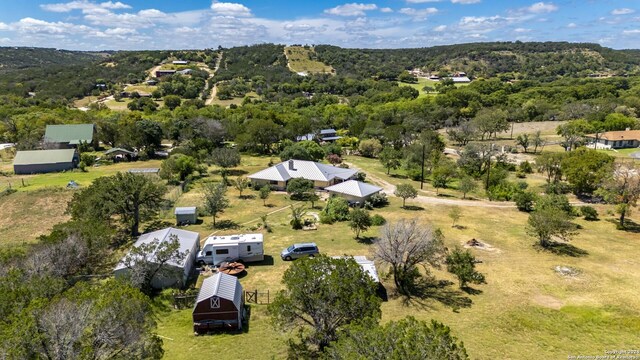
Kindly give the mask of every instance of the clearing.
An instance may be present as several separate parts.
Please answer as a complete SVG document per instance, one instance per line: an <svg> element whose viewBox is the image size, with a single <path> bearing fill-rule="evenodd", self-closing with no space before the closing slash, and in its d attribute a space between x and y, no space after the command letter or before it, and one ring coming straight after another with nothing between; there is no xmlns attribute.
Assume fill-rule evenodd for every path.
<svg viewBox="0 0 640 360"><path fill-rule="evenodd" d="M335 74L335 69L328 65L316 60L316 55L313 47L305 46L291 46L287 47L286 46L284 51L288 61L288 66L291 71L298 73L305 73L309 74L322 73L326 73Z"/></svg>

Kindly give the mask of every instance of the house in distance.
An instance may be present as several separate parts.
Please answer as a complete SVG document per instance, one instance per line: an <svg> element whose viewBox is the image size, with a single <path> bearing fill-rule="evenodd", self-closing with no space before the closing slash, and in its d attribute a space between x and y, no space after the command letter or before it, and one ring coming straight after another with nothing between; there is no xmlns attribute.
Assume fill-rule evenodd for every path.
<svg viewBox="0 0 640 360"><path fill-rule="evenodd" d="M69 124L65 125L47 125L45 131L44 140L45 144L49 147L60 149L74 148L83 143L88 144L95 148L97 147L96 129L94 124Z"/></svg>
<svg viewBox="0 0 640 360"><path fill-rule="evenodd" d="M362 204L368 200L373 195L382 191L383 189L377 186L354 180L353 179L324 188L331 194L343 197L351 204L357 203Z"/></svg>
<svg viewBox="0 0 640 360"><path fill-rule="evenodd" d="M268 168L248 176L254 186L261 186L268 185L277 190L285 190L289 180L295 178L303 178L314 182L314 187L322 189L341 182L352 179L356 176L357 170L342 168L311 161L291 159L280 163Z"/></svg>
<svg viewBox="0 0 640 360"><path fill-rule="evenodd" d="M584 136L592 142L592 148L594 145L598 148L614 149L623 148L635 148L640 147L640 130L632 130L629 129L621 131L612 131L596 134L591 134Z"/></svg>
<svg viewBox="0 0 640 360"><path fill-rule="evenodd" d="M193 321L193 326L195 334L205 333L211 330L223 328L224 329L241 330L243 321L246 316L245 312L242 286L236 277L220 272L204 280L201 287L192 313Z"/></svg>

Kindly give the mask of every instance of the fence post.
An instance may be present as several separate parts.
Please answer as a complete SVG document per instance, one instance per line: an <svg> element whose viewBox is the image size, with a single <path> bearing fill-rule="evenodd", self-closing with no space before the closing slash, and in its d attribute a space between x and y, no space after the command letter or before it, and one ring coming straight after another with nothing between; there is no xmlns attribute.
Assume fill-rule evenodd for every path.
<svg viewBox="0 0 640 360"><path fill-rule="evenodd" d="M268 289L267 291L267 297L268 301L267 299L267 304L270 304L270 294Z"/></svg>

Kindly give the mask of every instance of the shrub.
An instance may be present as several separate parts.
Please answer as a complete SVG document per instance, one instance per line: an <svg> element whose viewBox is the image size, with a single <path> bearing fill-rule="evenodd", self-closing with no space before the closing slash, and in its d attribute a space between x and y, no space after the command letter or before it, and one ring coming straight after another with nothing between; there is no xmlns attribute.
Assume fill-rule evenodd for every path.
<svg viewBox="0 0 640 360"><path fill-rule="evenodd" d="M371 217L371 225L374 226L381 226L385 224L386 223L386 219L382 216L378 214L376 214Z"/></svg>
<svg viewBox="0 0 640 360"><path fill-rule="evenodd" d="M520 163L519 167L519 171L525 174L529 174L533 173L533 169L532 164L527 161L523 161L525 162Z"/></svg>
<svg viewBox="0 0 640 360"><path fill-rule="evenodd" d="M371 205L373 207L383 207L389 204L389 201L385 193L381 192L375 194L370 197L368 201Z"/></svg>
<svg viewBox="0 0 640 360"><path fill-rule="evenodd" d="M87 153L83 153L80 157L81 162L85 162L83 163L87 166L92 166L95 164L96 160L97 157L95 155Z"/></svg>
<svg viewBox="0 0 640 360"><path fill-rule="evenodd" d="M590 221L594 221L598 220L598 213L596 209L590 206L582 206L580 209L581 213L584 217L584 219Z"/></svg>
<svg viewBox="0 0 640 360"><path fill-rule="evenodd" d="M379 140L375 139L368 139L360 142L358 149L362 155L362 156L371 158L376 157L381 150L382 150L382 146Z"/></svg>
<svg viewBox="0 0 640 360"><path fill-rule="evenodd" d="M536 197L534 193L529 191L522 191L516 193L513 198L519 211L530 212L534 210L534 202Z"/></svg>
<svg viewBox="0 0 640 360"><path fill-rule="evenodd" d="M80 161L79 165L78 163L78 167L82 172L86 172L87 171L86 168L86 164L82 161Z"/></svg>
<svg viewBox="0 0 640 360"><path fill-rule="evenodd" d="M320 217L321 223L325 224L329 224L338 221L344 221L349 219L349 206L347 201L343 198L335 196L329 197L329 199L325 207L321 212Z"/></svg>

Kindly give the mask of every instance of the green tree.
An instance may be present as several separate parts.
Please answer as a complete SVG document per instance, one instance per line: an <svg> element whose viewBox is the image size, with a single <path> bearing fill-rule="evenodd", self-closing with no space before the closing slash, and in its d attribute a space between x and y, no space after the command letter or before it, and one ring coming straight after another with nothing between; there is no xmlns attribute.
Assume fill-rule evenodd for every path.
<svg viewBox="0 0 640 360"><path fill-rule="evenodd" d="M575 149L579 146L583 144L584 135L594 132L594 128L588 121L581 119L573 120L566 123L558 126L556 130L557 134L563 137L564 141L560 144L566 149L564 150L570 151Z"/></svg>
<svg viewBox="0 0 640 360"><path fill-rule="evenodd" d="M336 259L321 255L313 259L305 258L298 260L284 272L282 281L285 289L280 291L268 308L276 326L300 329L301 344L290 343L291 356L299 357L301 347L308 351L323 351L331 342L337 340L339 330L352 322L366 317L379 318L381 300L376 294L377 285L371 279L353 259Z"/></svg>
<svg viewBox="0 0 640 360"><path fill-rule="evenodd" d="M350 221L349 225L356 235L356 239L360 239L359 238L360 233L365 231L371 226L372 222L371 216L370 216L369 212L363 209L354 209L350 214Z"/></svg>
<svg viewBox="0 0 640 360"><path fill-rule="evenodd" d="M349 215L349 205L346 199L334 195L329 198L325 207L322 211L320 215L320 219L322 223L332 223L338 221L343 221L348 219Z"/></svg>
<svg viewBox="0 0 640 360"><path fill-rule="evenodd" d="M556 207L547 207L532 212L529 216L528 223L526 230L529 235L536 238L539 242L540 246L547 248L552 245L555 238L568 242L575 233L576 226L571 223L569 215L564 211Z"/></svg>
<svg viewBox="0 0 640 360"><path fill-rule="evenodd" d="M460 288L466 288L468 283L477 284L482 284L486 283L484 275L477 271L475 269L476 260L469 250L463 250L457 246L451 253L447 255L446 261L447 267L447 271L455 275L458 279Z"/></svg>
<svg viewBox="0 0 640 360"><path fill-rule="evenodd" d="M595 192L602 197L607 203L616 205L616 210L619 215L619 227L625 228L625 217L630 214L632 207L636 206L640 197L640 168L635 162L625 162L621 163L616 163L612 172L606 177L601 187Z"/></svg>
<svg viewBox="0 0 640 360"><path fill-rule="evenodd" d="M199 167L195 158L182 154L175 154L172 155L161 163L160 173L160 177L166 179L172 179L176 174L181 182L183 181L190 175Z"/></svg>
<svg viewBox="0 0 640 360"><path fill-rule="evenodd" d="M515 201L517 209L524 212L530 212L534 210L534 203L536 199L536 194L530 191L519 191L514 194L513 199Z"/></svg>
<svg viewBox="0 0 640 360"><path fill-rule="evenodd" d="M402 152L391 147L385 147L379 154L379 159L382 164L387 170L387 174L390 174L390 170L394 170L400 167L401 163L402 156Z"/></svg>
<svg viewBox="0 0 640 360"><path fill-rule="evenodd" d="M418 266L423 265L439 266L444 257L446 251L440 232L429 226L420 224L414 219L409 221L401 220L396 223L387 223L383 228L375 247L374 253L376 258L391 267L391 273L394 278L394 282L399 293L408 296L413 294L416 284L416 277L419 277Z"/></svg>
<svg viewBox="0 0 640 360"><path fill-rule="evenodd" d="M97 178L90 186L74 194L67 211L77 220L84 220L91 219L108 222L116 219L128 228L130 235L135 236L139 234L139 222L152 219L160 209L163 202L163 197L166 191L165 187L146 176L128 173L118 173L114 176Z"/></svg>
<svg viewBox="0 0 640 360"><path fill-rule="evenodd" d="M539 173L546 175L547 184L555 184L559 182L562 176L562 170L561 165L564 158L564 154L560 153L549 152L540 154L536 159L536 167Z"/></svg>
<svg viewBox="0 0 640 360"><path fill-rule="evenodd" d="M523 147L523 151L527 154L527 150L531 144L531 142L528 134L521 134L517 136L516 141L516 145Z"/></svg>
<svg viewBox="0 0 640 360"><path fill-rule="evenodd" d="M508 117L506 111L496 108L484 108L477 112L476 116L472 119L473 126L477 129L481 136L481 140L485 140L485 136L491 137L492 135L496 136L498 132L502 132L509 129Z"/></svg>
<svg viewBox="0 0 640 360"><path fill-rule="evenodd" d="M314 184L312 180L301 178L294 178L289 181L286 188L287 192L291 197L291 199L296 200L301 200L305 199L305 195L306 195L312 191L314 187Z"/></svg>
<svg viewBox="0 0 640 360"><path fill-rule="evenodd" d="M362 156L372 158L376 157L382 150L383 147L378 139L365 139L367 140L362 140L358 146L358 150L359 150Z"/></svg>
<svg viewBox="0 0 640 360"><path fill-rule="evenodd" d="M455 227L456 221L457 223L460 219L462 214L461 215L461 211L460 207L457 206L453 206L449 212L448 215L451 219L452 221L452 227Z"/></svg>
<svg viewBox="0 0 640 360"><path fill-rule="evenodd" d="M217 148L212 151L210 158L213 163L221 168L220 171L222 177L225 183L227 182L227 176L230 168L236 167L240 164L241 160L241 156L237 149L227 148Z"/></svg>
<svg viewBox="0 0 640 360"><path fill-rule="evenodd" d="M299 206L291 205L291 218L290 224L294 230L298 230L303 228L303 219L306 214L307 214L306 209L303 205Z"/></svg>
<svg viewBox="0 0 640 360"><path fill-rule="evenodd" d="M579 195L590 194L594 192L607 175L611 173L614 159L612 156L598 151L584 148L580 148L568 154L564 158L561 162L561 170L567 181L572 187L574 194Z"/></svg>
<svg viewBox="0 0 640 360"><path fill-rule="evenodd" d="M234 187L238 190L239 194L240 198L244 197L242 195L243 191L249 187L251 182L250 181L250 180L243 176L239 176L235 181L234 183Z"/></svg>
<svg viewBox="0 0 640 360"><path fill-rule="evenodd" d="M170 110L174 110L176 108L180 106L182 101L180 97L176 95L167 95L163 98L165 106Z"/></svg>
<svg viewBox="0 0 640 360"><path fill-rule="evenodd" d="M463 194L463 199L466 199L466 195L470 192L476 190L478 186L477 183L472 177L468 176L464 176L459 180L458 190L462 192Z"/></svg>
<svg viewBox="0 0 640 360"><path fill-rule="evenodd" d="M271 187L268 185L263 185L259 190L259 198L263 200L263 206L266 206L266 201L268 198L271 192Z"/></svg>
<svg viewBox="0 0 640 360"><path fill-rule="evenodd" d="M317 143L313 141L300 141L284 148L280 155L279 155L282 161L286 161L290 159L300 160L317 161L322 160L325 156L325 152L323 148Z"/></svg>
<svg viewBox="0 0 640 360"><path fill-rule="evenodd" d="M160 149L163 136L163 132L159 123L149 120L140 120L135 122L135 123L129 134L133 147L140 149L145 152L147 156L152 157L156 150Z"/></svg>
<svg viewBox="0 0 640 360"><path fill-rule="evenodd" d="M394 192L394 196L395 195L402 198L403 199L403 203L402 207L405 208L406 200L408 198L416 198L418 193L416 189L410 184L399 184Z"/></svg>
<svg viewBox="0 0 640 360"><path fill-rule="evenodd" d="M456 166L454 162L446 159L439 163L437 167L432 171L432 185L436 190L437 195L440 188L447 188L449 183L457 174L457 170Z"/></svg>
<svg viewBox="0 0 640 360"><path fill-rule="evenodd" d="M177 271L175 267L165 266L169 262L178 263L183 262L187 254L180 251L180 244L177 235L172 235L168 241L161 241L156 238L150 242L141 244L137 246L133 246L130 251L123 259L123 265L127 267L129 271L127 275L131 285L139 289L148 294L151 294L153 281L158 278L167 279L175 278L181 285L183 272Z"/></svg>
<svg viewBox="0 0 640 360"><path fill-rule="evenodd" d="M542 139L541 131L539 130L535 132L533 137L532 142L534 146L534 154L538 152L537 151L538 147L540 147L544 146L545 143L543 137Z"/></svg>
<svg viewBox="0 0 640 360"><path fill-rule="evenodd" d="M453 336L449 327L434 320L429 323L410 317L397 321L392 321L381 326L373 319L365 319L360 322L347 326L336 342L334 342L326 349L324 358L334 360L344 359L365 360L443 359L454 360L462 360L469 359L463 343Z"/></svg>
<svg viewBox="0 0 640 360"><path fill-rule="evenodd" d="M226 196L227 188L225 182L215 183L208 182L204 184L204 207L211 215L213 219L213 226L215 229L216 222L216 218L218 214L223 212L229 206L229 202Z"/></svg>

